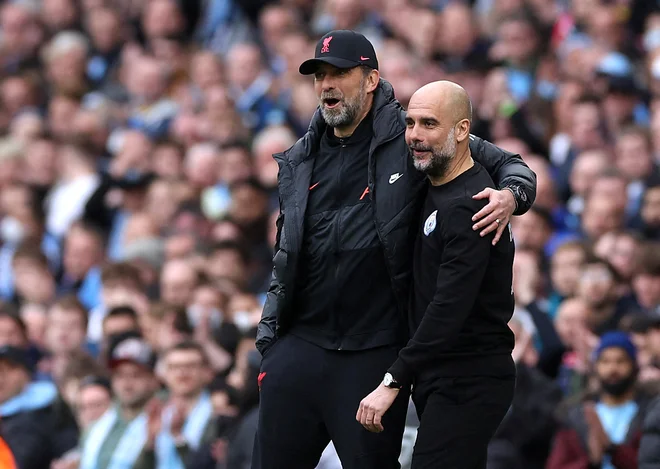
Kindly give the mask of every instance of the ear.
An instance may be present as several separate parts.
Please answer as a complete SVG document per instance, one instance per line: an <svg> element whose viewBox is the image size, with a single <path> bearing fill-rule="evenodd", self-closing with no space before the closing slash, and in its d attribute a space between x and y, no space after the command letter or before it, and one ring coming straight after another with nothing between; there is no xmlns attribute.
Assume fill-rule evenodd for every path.
<svg viewBox="0 0 660 469"><path fill-rule="evenodd" d="M374 92L377 87L379 83L380 79L379 71L377 70L372 70L367 77L366 84L367 92Z"/></svg>
<svg viewBox="0 0 660 469"><path fill-rule="evenodd" d="M457 123L455 127L455 137L457 142L461 143L469 138L470 131L471 125L469 119L463 119Z"/></svg>

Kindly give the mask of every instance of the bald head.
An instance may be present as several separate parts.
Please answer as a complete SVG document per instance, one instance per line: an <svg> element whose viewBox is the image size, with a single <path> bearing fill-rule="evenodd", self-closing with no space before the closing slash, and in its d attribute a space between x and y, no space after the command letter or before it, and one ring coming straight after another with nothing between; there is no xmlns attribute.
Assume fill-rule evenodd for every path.
<svg viewBox="0 0 660 469"><path fill-rule="evenodd" d="M447 121L447 125L452 125L462 120L467 119L471 124L472 118L472 105L468 94L465 89L456 83L444 80L430 83L422 87L414 93L409 104L418 103L425 103L435 108L441 118Z"/></svg>
<svg viewBox="0 0 660 469"><path fill-rule="evenodd" d="M468 93L458 84L449 81L438 81L426 85L415 92L409 102L406 118L406 141L411 150L414 165L419 170L427 174L433 183L442 184L444 179L455 177L466 169L466 164L470 163L469 141L472 113L472 108Z"/></svg>

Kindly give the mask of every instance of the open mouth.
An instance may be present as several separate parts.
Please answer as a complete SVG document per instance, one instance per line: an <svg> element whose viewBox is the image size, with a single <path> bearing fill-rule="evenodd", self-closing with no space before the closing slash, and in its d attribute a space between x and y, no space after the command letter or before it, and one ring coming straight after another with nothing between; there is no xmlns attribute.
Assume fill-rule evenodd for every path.
<svg viewBox="0 0 660 469"><path fill-rule="evenodd" d="M415 157L420 157L424 156L430 152L430 150L414 149L412 149L412 152Z"/></svg>
<svg viewBox="0 0 660 469"><path fill-rule="evenodd" d="M340 100L336 98L325 98L324 101L325 106L329 108L335 108L340 102Z"/></svg>

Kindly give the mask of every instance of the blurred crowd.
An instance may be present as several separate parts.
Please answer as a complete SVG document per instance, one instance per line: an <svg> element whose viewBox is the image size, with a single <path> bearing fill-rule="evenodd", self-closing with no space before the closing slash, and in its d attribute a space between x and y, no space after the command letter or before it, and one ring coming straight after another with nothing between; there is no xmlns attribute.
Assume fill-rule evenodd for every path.
<svg viewBox="0 0 660 469"><path fill-rule="evenodd" d="M253 345L270 274L278 207L277 166L271 155L289 148L305 131L318 103L311 79L298 74L299 63L313 55L315 40L331 29L354 29L366 35L376 46L382 77L390 82L404 107L417 87L438 79L454 80L468 90L474 105L473 133L521 156L538 176L538 195L532 210L511 222L517 250L514 268L516 359L519 371L516 398L490 449L489 469L652 469L660 460L660 338L660 2L649 0L0 0L0 441L0 459L6 442L19 469L249 468L258 408L259 356ZM408 466L417 423L412 410L400 461ZM318 467L341 467L330 446Z"/></svg>

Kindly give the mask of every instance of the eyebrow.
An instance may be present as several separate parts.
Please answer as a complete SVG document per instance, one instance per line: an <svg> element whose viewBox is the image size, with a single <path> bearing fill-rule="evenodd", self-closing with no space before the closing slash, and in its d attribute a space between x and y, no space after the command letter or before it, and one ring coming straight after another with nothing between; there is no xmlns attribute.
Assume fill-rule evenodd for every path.
<svg viewBox="0 0 660 469"><path fill-rule="evenodd" d="M423 123L427 122L438 123L440 122L437 118L430 116L422 116L417 119L417 120ZM405 119L406 122L410 122L416 120L409 116L406 116Z"/></svg>

